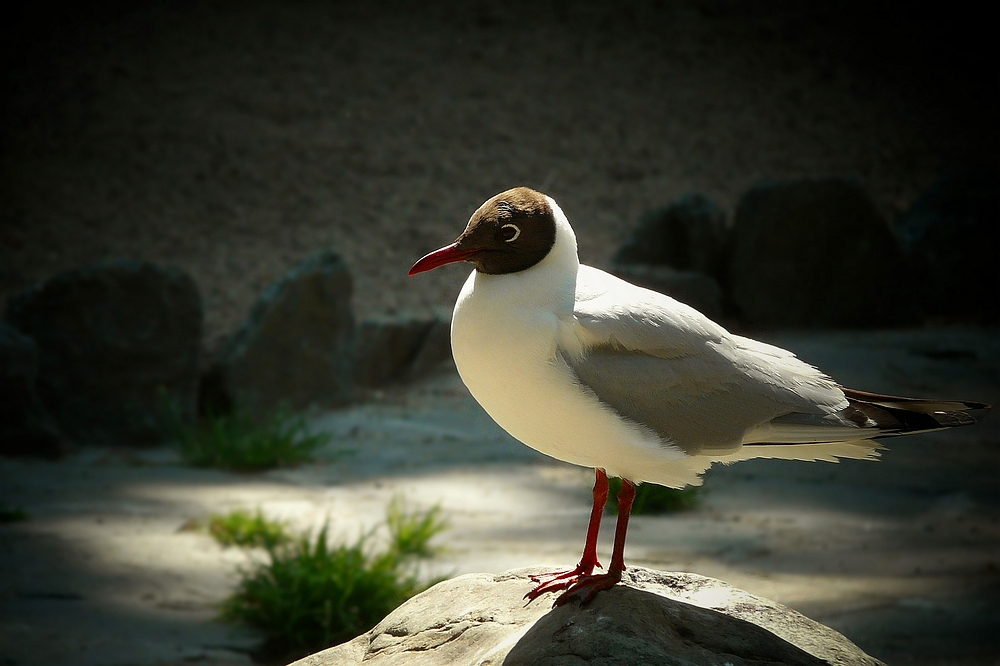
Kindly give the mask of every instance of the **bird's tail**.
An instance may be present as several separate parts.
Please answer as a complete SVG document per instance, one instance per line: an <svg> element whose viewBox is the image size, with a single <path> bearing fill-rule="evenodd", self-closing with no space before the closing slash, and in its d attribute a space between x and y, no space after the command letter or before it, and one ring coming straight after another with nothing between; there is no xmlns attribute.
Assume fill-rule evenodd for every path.
<svg viewBox="0 0 1000 666"><path fill-rule="evenodd" d="M977 421L968 411L990 409L990 404L968 401L951 401L909 398L867 392L843 388L844 393L850 406L841 412L842 416L864 428L875 428L878 432L872 437L883 437L932 431L973 424Z"/></svg>
<svg viewBox="0 0 1000 666"><path fill-rule="evenodd" d="M977 420L967 411L989 409L989 405L977 402L932 400L901 397L866 392L842 388L849 405L840 411L827 415L794 413L778 417L753 429L747 433L743 441L744 446L807 444L844 442L934 431L954 427L974 424Z"/></svg>
<svg viewBox="0 0 1000 666"><path fill-rule="evenodd" d="M747 433L740 448L732 452L689 457L684 465L672 460L669 469L658 470L651 467L642 480L678 488L686 484L697 485L701 483L698 476L714 462L728 464L758 458L835 462L841 459L873 460L878 458L883 445L873 440L877 438L939 430L976 423L969 411L990 409L989 404L967 401L949 401L907 398L846 389L842 389L850 405L836 413L823 415L799 413L785 415L758 426ZM688 476L681 478L681 471Z"/></svg>

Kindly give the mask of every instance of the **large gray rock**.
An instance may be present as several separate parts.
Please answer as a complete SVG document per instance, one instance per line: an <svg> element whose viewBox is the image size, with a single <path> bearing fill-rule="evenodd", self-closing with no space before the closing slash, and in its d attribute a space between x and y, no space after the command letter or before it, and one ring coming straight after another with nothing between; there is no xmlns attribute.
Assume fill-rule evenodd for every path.
<svg viewBox="0 0 1000 666"><path fill-rule="evenodd" d="M686 194L666 208L648 211L642 216L636 229L615 255L614 260L615 264L645 264L667 266L680 271L692 271L715 277L719 276L722 269L726 239L725 213L715 202L700 194Z"/></svg>
<svg viewBox="0 0 1000 666"><path fill-rule="evenodd" d="M358 386L371 388L397 381L412 379L425 374L442 362L451 357L450 342L450 318L438 313L422 314L400 313L373 317L365 320L358 326L358 349L355 370L355 381Z"/></svg>
<svg viewBox="0 0 1000 666"><path fill-rule="evenodd" d="M34 341L7 324L0 323L0 455L32 455L51 457L60 454L60 438L53 421L40 402L35 389L39 351Z"/></svg>
<svg viewBox="0 0 1000 666"><path fill-rule="evenodd" d="M234 406L251 411L272 409L282 404L301 409L309 405L334 406L349 403L353 395L353 370L355 355L355 327L352 306L352 278L344 261L332 251L324 250L296 265L261 294L243 325L223 346L219 358L203 381L203 407L224 411Z"/></svg>
<svg viewBox="0 0 1000 666"><path fill-rule="evenodd" d="M954 319L995 321L1000 319L1000 271L1000 224L997 218L1000 207L1000 173L991 169L956 169L943 175L931 185L899 220L896 229L913 264L920 311L928 316Z"/></svg>
<svg viewBox="0 0 1000 666"><path fill-rule="evenodd" d="M294 662L294 666L478 666L555 666L565 664L599 664L603 666L786 664L875 666L881 664L838 633L776 603L733 588L720 581L688 573L665 573L634 567L625 573L624 584L601 593L585 608L575 602L551 609L552 594L527 604L522 597L533 585L527 576L538 569L517 570L497 575L472 574L446 581L404 603L370 631L353 640Z"/></svg>
<svg viewBox="0 0 1000 666"><path fill-rule="evenodd" d="M701 273L689 271L678 271L666 266L659 266L639 264L613 265L609 272L629 282L667 295L698 310L713 320L720 320L723 316L723 292L719 284L714 278Z"/></svg>
<svg viewBox="0 0 1000 666"><path fill-rule="evenodd" d="M145 261L112 260L57 275L26 291L9 304L4 320L35 340L39 351L37 389L39 397L60 428L71 439L82 442L127 445L156 443L165 437L161 409L165 398L176 404L182 416L193 414L196 398L202 318L200 295L192 279L176 269L158 267Z"/></svg>
<svg viewBox="0 0 1000 666"><path fill-rule="evenodd" d="M854 327L906 323L915 319L907 271L898 242L870 197L859 185L845 180L830 179L764 183L751 189L739 201L731 241L731 255L728 276L730 293L743 317L751 324L765 326L821 327Z"/></svg>

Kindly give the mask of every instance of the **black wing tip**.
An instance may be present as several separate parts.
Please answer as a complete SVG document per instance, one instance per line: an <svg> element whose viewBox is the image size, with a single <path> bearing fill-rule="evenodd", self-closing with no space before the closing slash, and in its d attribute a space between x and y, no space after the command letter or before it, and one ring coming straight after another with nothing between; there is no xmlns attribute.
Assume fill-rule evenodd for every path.
<svg viewBox="0 0 1000 666"><path fill-rule="evenodd" d="M939 400L913 398L873 393L851 389L842 389L850 404L849 410L870 419L881 432L880 436L925 432L975 424L978 420L967 411L983 411L992 408L989 404L975 401Z"/></svg>
<svg viewBox="0 0 1000 666"><path fill-rule="evenodd" d="M942 426L948 428L975 424L977 422L975 418L963 411L955 411L951 412L945 412L935 413L931 416Z"/></svg>
<svg viewBox="0 0 1000 666"><path fill-rule="evenodd" d="M982 402L963 400L915 398L882 394L843 387L839 387L849 401L878 404L887 403L896 408L905 409L909 406L916 411L922 405L947 405L952 408L948 410L932 410L939 411L988 410L992 408L990 404Z"/></svg>

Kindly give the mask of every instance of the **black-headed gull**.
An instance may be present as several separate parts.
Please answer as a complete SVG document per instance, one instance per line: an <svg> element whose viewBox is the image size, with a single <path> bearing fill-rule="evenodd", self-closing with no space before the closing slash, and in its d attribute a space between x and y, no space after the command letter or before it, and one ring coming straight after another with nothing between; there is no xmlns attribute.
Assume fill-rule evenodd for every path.
<svg viewBox="0 0 1000 666"><path fill-rule="evenodd" d="M636 483L649 482L675 488L700 484L700 475L715 462L735 462L759 457L809 461L877 458L880 446L870 439L975 423L964 410L988 407L981 403L908 399L845 389L825 374L782 349L733 334L689 306L579 262L575 234L562 210L551 197L521 186L494 196L477 209L456 242L422 257L410 270L411 275L461 260L475 265L456 302L451 329L453 355L462 380L489 415L517 440L556 459L597 469L593 508L582 560L575 568L538 577L529 598L564 589L556 604L578 595L586 602L621 579L623 550ZM594 574L598 531L608 492L608 474L623 478L612 561L605 574Z"/></svg>

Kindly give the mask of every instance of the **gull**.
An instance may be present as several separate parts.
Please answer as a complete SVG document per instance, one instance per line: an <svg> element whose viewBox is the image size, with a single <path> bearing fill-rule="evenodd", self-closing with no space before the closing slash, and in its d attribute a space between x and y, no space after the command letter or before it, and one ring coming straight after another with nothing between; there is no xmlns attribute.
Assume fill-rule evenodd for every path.
<svg viewBox="0 0 1000 666"><path fill-rule="evenodd" d="M666 295L636 286L579 261L575 232L554 199L524 186L491 197L473 214L458 240L419 259L408 272L411 276L453 262L469 262L475 267L458 296L451 325L452 353L462 380L486 412L510 435L530 447L562 461L595 469L594 502L582 558L575 568L532 577L537 586L525 596L532 600L546 593L562 591L555 606L577 596L584 603L619 582L624 569L624 545L637 483L652 483L677 489L702 483L700 476L714 463L730 463L757 458L821 461L877 458L880 447L873 438L937 430L976 422L965 410L989 408L982 403L904 398L848 389L786 350L731 333L698 311ZM607 572L598 574L597 539L611 475L623 479L612 557Z"/></svg>

